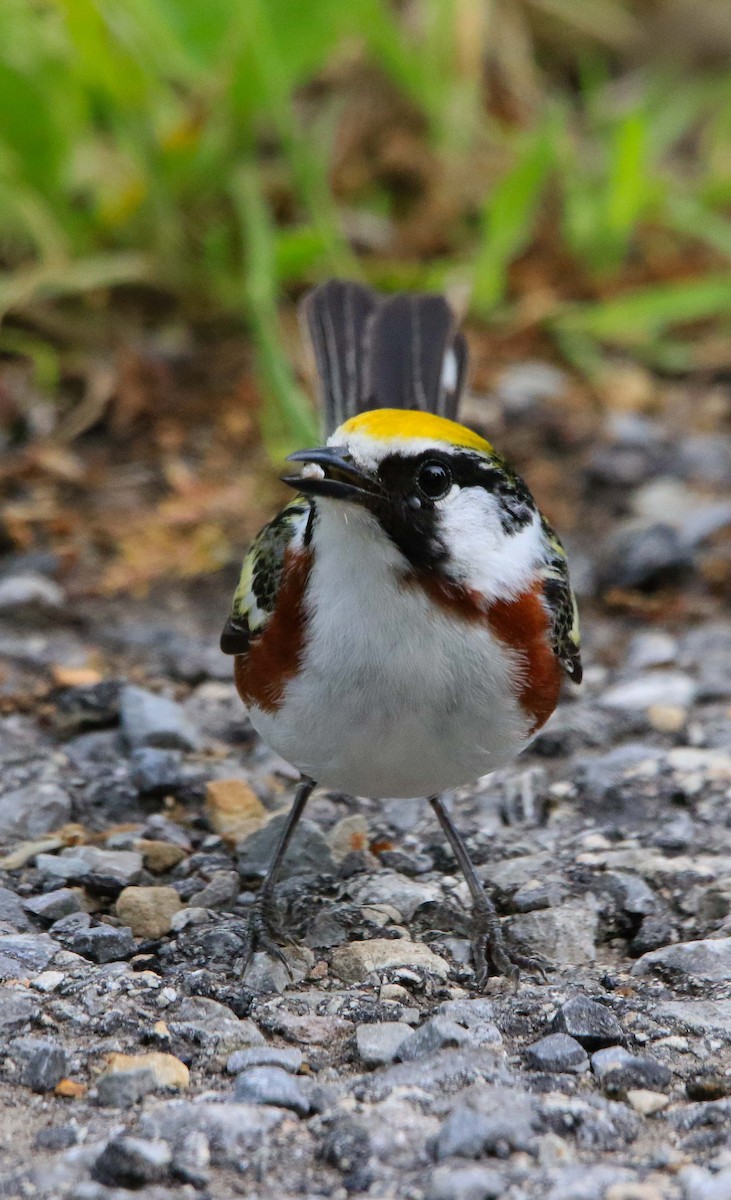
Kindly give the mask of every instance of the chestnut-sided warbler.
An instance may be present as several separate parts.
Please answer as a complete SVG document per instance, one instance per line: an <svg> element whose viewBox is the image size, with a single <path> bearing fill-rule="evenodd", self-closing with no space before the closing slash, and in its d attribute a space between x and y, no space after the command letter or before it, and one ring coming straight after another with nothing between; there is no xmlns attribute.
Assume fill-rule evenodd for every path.
<svg viewBox="0 0 731 1200"><path fill-rule="evenodd" d="M466 365L466 344L447 303L438 296L400 295L387 299L358 284L332 281L309 293L302 310L314 348L328 435L325 446L289 455L303 472L283 478L299 494L261 531L248 553L221 642L222 651L235 656L235 682L256 730L269 745L298 768L302 778L272 864L253 908L245 961L261 941L271 944L273 884L295 827L314 786L375 798L428 797L467 881L473 900L473 955L478 985L488 977L488 957L499 971L515 976L519 966L541 967L539 961L506 949L496 912L439 795L507 763L524 748L556 707L563 674L581 681L577 612L563 548L521 479L483 438L455 421Z"/></svg>

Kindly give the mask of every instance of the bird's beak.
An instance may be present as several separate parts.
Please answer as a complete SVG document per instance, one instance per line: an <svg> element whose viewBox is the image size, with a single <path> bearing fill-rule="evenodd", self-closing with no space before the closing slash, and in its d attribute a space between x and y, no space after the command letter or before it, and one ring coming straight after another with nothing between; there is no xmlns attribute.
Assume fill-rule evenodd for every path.
<svg viewBox="0 0 731 1200"><path fill-rule="evenodd" d="M321 470L309 472L305 470L302 474L282 476L282 481L305 495L322 496L366 504L382 492L377 478L356 465L344 447L333 446L295 452L288 457L287 461L312 465Z"/></svg>

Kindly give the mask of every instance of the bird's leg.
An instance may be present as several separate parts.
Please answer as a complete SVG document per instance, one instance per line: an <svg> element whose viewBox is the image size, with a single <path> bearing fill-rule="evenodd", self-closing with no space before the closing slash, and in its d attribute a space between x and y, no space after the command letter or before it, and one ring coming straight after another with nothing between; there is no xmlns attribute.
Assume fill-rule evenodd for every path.
<svg viewBox="0 0 731 1200"><path fill-rule="evenodd" d="M472 950L477 986L482 988L488 979L489 971L488 958L492 961L498 972L517 982L521 968L538 971L545 979L544 964L541 960L508 950L505 941L494 904L485 891L473 865L462 837L454 825L441 799L436 796L428 799L437 817L466 880L473 902L474 932L472 942Z"/></svg>
<svg viewBox="0 0 731 1200"><path fill-rule="evenodd" d="M278 875L292 837L310 796L316 785L315 781L303 775L298 786L292 806L276 847L272 862L251 908L241 964L241 973L245 972L257 947L261 945L267 952L280 959L289 970L288 965L277 942L281 936L273 912L273 894Z"/></svg>

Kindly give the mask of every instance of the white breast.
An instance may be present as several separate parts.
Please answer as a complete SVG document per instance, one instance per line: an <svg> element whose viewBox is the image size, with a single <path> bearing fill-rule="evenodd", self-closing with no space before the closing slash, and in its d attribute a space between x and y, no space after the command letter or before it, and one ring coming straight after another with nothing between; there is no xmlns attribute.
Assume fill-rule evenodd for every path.
<svg viewBox="0 0 731 1200"><path fill-rule="evenodd" d="M276 751L322 785L351 794L378 797L426 796L467 783L511 759L528 742L528 723L513 698L517 667L514 654L493 637L488 628L459 619L437 608L419 586L403 586L406 561L366 511L340 502L321 502L313 536L314 564L305 600L310 619L307 649L300 674L287 685L281 707L273 714L254 708L250 718L261 735Z"/></svg>

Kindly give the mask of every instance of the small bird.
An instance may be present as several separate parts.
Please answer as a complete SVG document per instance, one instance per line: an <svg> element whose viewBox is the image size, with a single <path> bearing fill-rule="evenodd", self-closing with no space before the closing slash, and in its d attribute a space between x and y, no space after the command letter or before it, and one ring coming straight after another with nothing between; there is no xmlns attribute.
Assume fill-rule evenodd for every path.
<svg viewBox="0 0 731 1200"><path fill-rule="evenodd" d="M298 494L257 536L245 560L221 642L222 651L233 656L236 687L261 738L302 773L295 800L250 918L244 966L258 943L272 949L280 935L273 919L273 885L297 823L315 786L373 798L427 797L466 879L473 901L472 953L478 987L484 985L491 967L516 979L520 967L542 971L543 961L507 948L495 910L441 796L507 763L525 747L556 707L563 676L581 681L578 617L564 550L523 481L485 439L456 421L467 364L466 342L445 299L424 293L384 297L358 283L331 280L308 293L301 308L314 351L328 438L323 446L289 455L302 472L282 477Z"/></svg>

